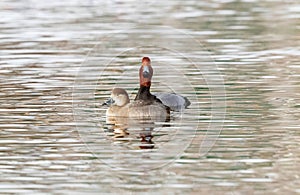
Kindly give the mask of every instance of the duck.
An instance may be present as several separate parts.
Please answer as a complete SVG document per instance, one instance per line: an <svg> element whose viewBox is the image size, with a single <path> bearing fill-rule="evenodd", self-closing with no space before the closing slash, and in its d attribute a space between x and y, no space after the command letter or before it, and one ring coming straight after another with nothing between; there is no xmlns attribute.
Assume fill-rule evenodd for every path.
<svg viewBox="0 0 300 195"><path fill-rule="evenodd" d="M135 101L139 100L148 101L156 101L161 103L173 111L181 111L189 106L191 103L187 98L181 95L174 93L156 93L152 94L150 93L151 81L153 74L153 69L151 65L151 61L149 57L143 57L142 60L142 65L139 70L140 86L138 93L135 98Z"/></svg>
<svg viewBox="0 0 300 195"><path fill-rule="evenodd" d="M125 89L121 88L114 88L111 93L111 97L105 102L102 104L110 107L106 110L107 121L111 122L122 121L121 123L126 123L128 118L132 119L158 121L162 122L167 121L170 114L169 110L161 103L157 101L145 100L147 101L141 100L137 100L130 102L129 96ZM124 121L125 118L125 122Z"/></svg>
<svg viewBox="0 0 300 195"><path fill-rule="evenodd" d="M108 105L109 107L106 112L106 116L111 119L108 121L114 121L118 118L150 119L154 120L163 121L170 121L170 110L179 111L185 108L190 105L190 101L187 98L175 93L158 93L154 95L150 92L152 76L153 76L153 69L151 65L151 61L149 57L142 57L142 64L139 70L139 80L140 86L137 94L133 102L130 102L129 96L125 89L121 88L114 88L111 93L110 98L102 105Z"/></svg>

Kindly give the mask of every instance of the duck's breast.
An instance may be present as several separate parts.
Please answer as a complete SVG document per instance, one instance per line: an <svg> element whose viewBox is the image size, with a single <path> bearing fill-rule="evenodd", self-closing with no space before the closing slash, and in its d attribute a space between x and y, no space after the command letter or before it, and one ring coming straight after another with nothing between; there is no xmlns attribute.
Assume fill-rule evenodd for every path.
<svg viewBox="0 0 300 195"><path fill-rule="evenodd" d="M162 122L167 121L167 120L169 116L169 112L166 107L162 104L158 102L154 102L148 103L144 101L134 101L134 102L122 107L114 106L109 107L106 113L107 119L107 123L112 123L117 122L122 123L126 123L128 119L146 120L148 121L149 120L153 122L159 121Z"/></svg>
<svg viewBox="0 0 300 195"><path fill-rule="evenodd" d="M145 102L141 101L136 101L129 105L129 111L128 109L129 117L132 118L147 119L151 119L161 121L166 121L166 120L168 116L168 111L164 105L160 103L156 102L152 102L151 104L146 104Z"/></svg>
<svg viewBox="0 0 300 195"><path fill-rule="evenodd" d="M121 122L123 122L122 120L127 118L129 117L128 112L128 106L121 107L117 106L111 106L107 109L106 114L106 122L110 124L114 124L115 123L121 119L122 119Z"/></svg>

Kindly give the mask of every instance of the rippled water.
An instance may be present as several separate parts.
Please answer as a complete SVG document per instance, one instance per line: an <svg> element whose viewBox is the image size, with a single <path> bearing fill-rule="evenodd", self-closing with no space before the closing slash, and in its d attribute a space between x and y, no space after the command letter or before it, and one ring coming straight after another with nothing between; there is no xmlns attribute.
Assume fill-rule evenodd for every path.
<svg viewBox="0 0 300 195"><path fill-rule="evenodd" d="M114 1L110 2L90 1L45 2L30 0L24 1L0 1L0 104L0 192L4 194L13 193L86 193L205 194L291 194L300 193L300 132L300 78L300 7L298 1L258 1L254 0L232 1L146 1L140 4L133 1ZM152 92L164 91L175 92L187 96L193 104L182 113L173 113L171 121L166 125L158 123L153 126L131 127L126 134L122 129L117 134L105 122L105 108L100 105L109 95L110 89L116 86L126 88L132 100L138 88L138 70L141 58L146 55L151 57L154 72ZM151 149L140 148L144 137L148 137L152 136Z"/></svg>

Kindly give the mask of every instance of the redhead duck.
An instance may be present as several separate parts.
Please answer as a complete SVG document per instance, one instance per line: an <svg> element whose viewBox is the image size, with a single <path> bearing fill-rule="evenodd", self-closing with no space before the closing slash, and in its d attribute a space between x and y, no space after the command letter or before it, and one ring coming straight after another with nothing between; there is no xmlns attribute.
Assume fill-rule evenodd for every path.
<svg viewBox="0 0 300 195"><path fill-rule="evenodd" d="M126 118L147 120L150 119L154 122L157 121L164 121L168 120L169 115L169 111L162 103L155 101L151 101L137 100L131 103L130 102L129 97L125 89L119 88L115 88L112 90L111 97L102 105L106 105L110 106L106 112L106 116L108 117L108 121L120 121L123 123L127 123ZM124 117L126 122L123 121Z"/></svg>
<svg viewBox="0 0 300 195"><path fill-rule="evenodd" d="M139 70L140 86L138 93L135 99L135 100L152 101L160 102L169 108L174 111L181 111L185 108L186 108L191 104L189 100L187 98L177 94L173 93L158 93L154 94L154 95L150 93L151 81L153 73L153 70L151 65L151 61L149 57L143 57L142 61L142 65Z"/></svg>

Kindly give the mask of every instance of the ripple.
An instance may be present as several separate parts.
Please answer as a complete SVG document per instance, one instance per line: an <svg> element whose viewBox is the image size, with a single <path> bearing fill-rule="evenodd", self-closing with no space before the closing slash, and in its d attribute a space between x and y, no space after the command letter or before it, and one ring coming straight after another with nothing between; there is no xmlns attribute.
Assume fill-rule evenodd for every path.
<svg viewBox="0 0 300 195"><path fill-rule="evenodd" d="M0 36L0 177L0 194L39 194L104 193L122 194L126 193L185 194L246 193L271 194L275 191L282 194L299 192L299 115L299 61L299 6L296 1L274 1L262 2L255 0L202 2L193 0L187 1L152 1L138 4L134 1L54 1L1 1ZM184 114L175 114L168 127L153 130L155 149L141 151L139 135L133 128L128 135L118 137L105 126L104 108L100 107L102 101L109 96L110 89L117 83L129 90L133 99L138 86L136 70L143 55L149 55L155 62L155 79L152 90L156 92L175 89L193 102L191 106ZM212 102L212 90L222 86L213 82L208 88L209 80L220 74L224 78L226 93L226 116L224 120L212 118L214 109ZM80 87L84 89L78 98L73 98L72 94L77 73L83 66L86 70ZM170 164L159 169L148 171L135 171L148 165L161 163L171 159ZM74 119L73 107L77 104L81 105L85 113L79 122ZM209 148L209 152L199 158L199 145L205 138L209 138L203 148ZM102 48L87 64L87 55L94 47ZM217 124L223 124L223 129L218 137L211 135ZM77 132L76 127L84 130L89 142ZM171 26L182 33L156 27ZM180 156L172 158L173 151L180 151ZM176 67L176 75L170 75L172 66ZM125 167L127 170L113 169L109 166ZM186 36L194 36L193 41L187 41ZM91 151L90 144L96 145L96 150ZM107 42L107 36L116 38ZM165 48L177 48L172 52ZM104 69L101 79L98 74ZM218 66L219 74L213 67ZM190 140L187 148L183 146ZM217 104L216 108L225 108ZM197 87L190 88L190 83ZM216 103L221 100L216 97ZM82 103L82 98L88 102Z"/></svg>

